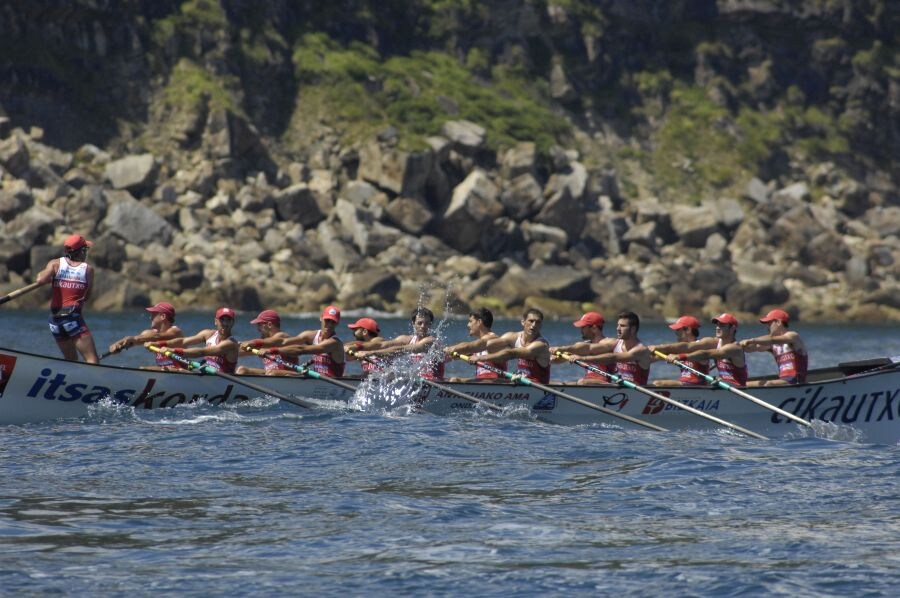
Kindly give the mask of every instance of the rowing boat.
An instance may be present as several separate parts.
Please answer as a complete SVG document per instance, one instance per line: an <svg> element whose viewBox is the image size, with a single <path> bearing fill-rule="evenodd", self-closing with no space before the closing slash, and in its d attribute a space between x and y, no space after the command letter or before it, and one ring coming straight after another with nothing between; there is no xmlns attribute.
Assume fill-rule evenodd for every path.
<svg viewBox="0 0 900 598"><path fill-rule="evenodd" d="M92 405L105 400L139 409L163 408L203 400L211 404L236 403L258 397L259 393L230 380L215 376L164 372L69 361L0 347L0 424L18 424L89 416ZM882 358L811 371L807 385L753 388L753 395L771 405L813 422L823 434L845 431L828 437L893 444L900 440L900 361ZM443 383L452 391L419 383L407 385L407 400L434 414L446 415L455 411L481 409L475 402L460 399L459 392L514 412L525 412L542 421L565 425L606 424L629 428L633 425L532 386L496 382L492 383ZM801 433L799 425L723 390L709 387L671 387L654 389L672 399L772 438ZM552 388L599 406L670 429L712 429L711 423L644 394L619 386L583 386L551 384ZM323 380L310 378L247 376L245 380L277 392L318 401L349 403L360 391L358 379L341 378L356 391Z"/></svg>

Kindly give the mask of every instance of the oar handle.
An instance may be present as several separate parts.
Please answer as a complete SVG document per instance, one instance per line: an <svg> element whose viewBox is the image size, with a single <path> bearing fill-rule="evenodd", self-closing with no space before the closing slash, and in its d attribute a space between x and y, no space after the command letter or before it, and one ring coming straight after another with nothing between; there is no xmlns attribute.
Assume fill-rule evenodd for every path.
<svg viewBox="0 0 900 598"><path fill-rule="evenodd" d="M355 387L349 384L340 381L330 376L325 375L315 371L310 368L300 364L292 364L283 359L280 355L265 352L265 351L251 347L250 351L256 355L263 357L267 357L288 368L296 371L302 375L328 382L354 392L357 391Z"/></svg>
<svg viewBox="0 0 900 598"><path fill-rule="evenodd" d="M0 305L4 304L20 296L30 292L36 289L44 284L39 282L34 282L19 289L15 290L4 296L0 298Z"/></svg>
<svg viewBox="0 0 900 598"><path fill-rule="evenodd" d="M455 358L460 359L475 366L480 367L503 376L516 383L522 383L526 385L531 385L531 381L523 376L519 374L512 373L495 366L492 364L487 362L474 359L471 356L452 351L451 356Z"/></svg>
<svg viewBox="0 0 900 598"><path fill-rule="evenodd" d="M159 353L187 367L191 371L195 370L202 374L215 373L217 371L204 364L189 359L171 350L153 345L149 345L148 348L151 352Z"/></svg>

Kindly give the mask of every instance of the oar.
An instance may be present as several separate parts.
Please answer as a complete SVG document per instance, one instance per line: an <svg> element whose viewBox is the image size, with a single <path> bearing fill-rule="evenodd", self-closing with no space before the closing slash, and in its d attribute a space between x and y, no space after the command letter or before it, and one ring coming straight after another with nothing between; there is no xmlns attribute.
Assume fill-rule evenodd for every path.
<svg viewBox="0 0 900 598"><path fill-rule="evenodd" d="M356 387L347 383L338 380L330 376L321 374L303 365L290 363L283 359L280 355L272 354L260 349L250 347L249 350L256 355L270 359L281 365L308 377L325 381L354 392L356 391Z"/></svg>
<svg viewBox="0 0 900 598"><path fill-rule="evenodd" d="M461 354L454 352L453 357L459 358L472 364L477 365L503 376L514 382L532 386L545 392L576 403L583 406L629 422L639 426L658 431L667 431L667 429L641 420L625 414L619 413L603 407L594 404L574 396L533 381L521 375L512 373L492 365L486 362L473 360L470 356Z"/></svg>
<svg viewBox="0 0 900 598"><path fill-rule="evenodd" d="M503 408L491 402L486 401L438 383L428 379L423 376L418 377L420 382L454 396L458 397L496 412L501 412ZM367 356L362 358L371 363L378 365L383 365L382 361L371 356ZM346 351L353 356L359 357L357 352L351 348Z"/></svg>
<svg viewBox="0 0 900 598"><path fill-rule="evenodd" d="M292 397L241 379L240 377L231 375L217 370L200 362L190 360L170 350L161 348L154 345L150 345L148 350L159 353L180 363L192 371L196 370L201 373L215 375L235 383L304 408L313 408L317 406L313 403Z"/></svg>
<svg viewBox="0 0 900 598"><path fill-rule="evenodd" d="M108 351L99 356L98 361L101 361L106 358L115 353L113 352Z"/></svg>
<svg viewBox="0 0 900 598"><path fill-rule="evenodd" d="M15 290L4 296L0 298L0 305L4 304L20 296L28 293L40 287L44 283L35 282L19 289Z"/></svg>
<svg viewBox="0 0 900 598"><path fill-rule="evenodd" d="M720 425L751 437L767 441L767 437L703 412L697 409L636 384L618 375L610 373L581 360L576 359L572 362L585 369L604 376L612 382L641 393ZM556 355L568 359L569 353L556 351Z"/></svg>
<svg viewBox="0 0 900 598"><path fill-rule="evenodd" d="M705 379L710 383L718 386L769 410L804 426L812 426L809 422L777 407L763 401L747 393L736 388L716 377L711 376L698 370L679 360L674 360L672 363ZM657 350L653 353L665 360L668 356Z"/></svg>

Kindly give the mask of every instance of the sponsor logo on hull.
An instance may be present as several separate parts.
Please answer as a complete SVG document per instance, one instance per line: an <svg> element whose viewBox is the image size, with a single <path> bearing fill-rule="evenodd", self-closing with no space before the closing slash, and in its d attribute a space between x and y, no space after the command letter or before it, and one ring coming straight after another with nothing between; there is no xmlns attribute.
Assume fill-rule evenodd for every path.
<svg viewBox="0 0 900 598"><path fill-rule="evenodd" d="M802 397L789 397L777 406L801 418L809 420L816 419L837 424L851 424L857 422L870 422L891 421L900 416L900 389L871 390L870 392L846 395L840 394L829 396L823 395L824 387L820 386L806 388ZM774 413L771 418L772 423L792 423L788 420Z"/></svg>

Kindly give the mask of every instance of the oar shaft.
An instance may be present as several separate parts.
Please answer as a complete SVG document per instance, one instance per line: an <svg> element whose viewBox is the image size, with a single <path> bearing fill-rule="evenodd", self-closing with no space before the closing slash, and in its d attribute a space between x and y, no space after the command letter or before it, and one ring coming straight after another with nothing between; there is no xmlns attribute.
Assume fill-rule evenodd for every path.
<svg viewBox="0 0 900 598"><path fill-rule="evenodd" d="M292 364L284 360L281 356L268 353L255 348L250 348L251 352L261 357L266 357L272 359L281 365L299 373L310 377L328 382L354 392L356 391L356 387L338 380L332 377L318 373L307 367L297 364Z"/></svg>
<svg viewBox="0 0 900 598"><path fill-rule="evenodd" d="M750 394L740 390L721 380L702 372L679 360L672 360L674 364L703 378L709 382L750 401L762 407L780 415L796 423L809 427L811 424L807 421L797 416L764 401ZM669 356L659 351L653 351L656 355L664 359Z"/></svg>
<svg viewBox="0 0 900 598"><path fill-rule="evenodd" d="M470 356L455 353L454 356L458 357L474 365L477 365L494 372L502 375L514 382L519 382L536 388L548 393L616 418L624 420L639 426L657 431L667 431L666 429L631 416L613 411L572 395L552 388L531 380L523 376L506 371L484 362L472 360Z"/></svg>
<svg viewBox="0 0 900 598"><path fill-rule="evenodd" d="M207 374L215 375L235 383L304 408L312 408L316 406L315 404L289 396L274 390L244 380L239 377L228 374L189 359L171 351L163 349L152 344L149 348L152 351L160 353L186 366L191 370L197 370Z"/></svg>
<svg viewBox="0 0 900 598"><path fill-rule="evenodd" d="M581 360L575 360L574 363L588 370L605 376L610 380L672 406L722 426L752 437L762 440L768 440L765 436L701 411L695 408L636 384L617 375L605 371Z"/></svg>
<svg viewBox="0 0 900 598"><path fill-rule="evenodd" d="M15 290L4 296L0 298L0 305L4 304L20 296L30 292L43 285L41 284L43 283L35 282L19 289Z"/></svg>

